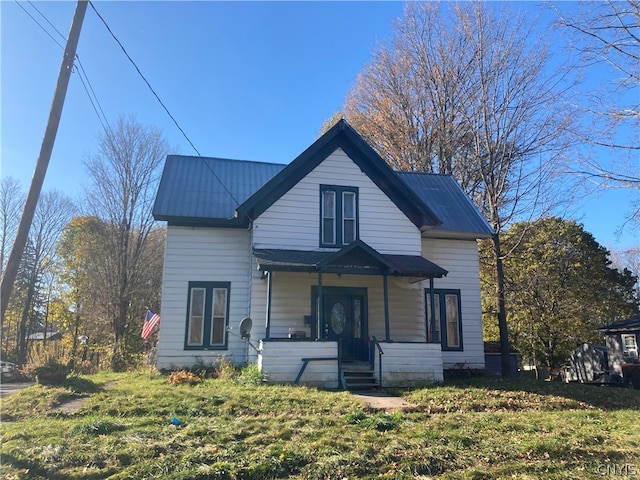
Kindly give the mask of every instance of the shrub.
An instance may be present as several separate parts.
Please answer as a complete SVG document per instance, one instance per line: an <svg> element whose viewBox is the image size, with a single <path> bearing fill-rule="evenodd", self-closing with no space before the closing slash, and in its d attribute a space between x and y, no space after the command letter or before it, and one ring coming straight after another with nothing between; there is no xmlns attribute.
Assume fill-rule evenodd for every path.
<svg viewBox="0 0 640 480"><path fill-rule="evenodd" d="M68 365L61 362L52 356L40 356L27 363L23 370L24 375L42 385L59 385L63 383L71 370Z"/></svg>
<svg viewBox="0 0 640 480"><path fill-rule="evenodd" d="M202 378L196 374L190 371L184 370L177 370L179 371L174 371L167 377L167 382L174 385L181 385L186 384L191 385L195 385L201 382Z"/></svg>
<svg viewBox="0 0 640 480"><path fill-rule="evenodd" d="M239 374L236 379L236 383L244 385L259 385L265 383L267 377L261 372L257 363L252 363L247 365L241 369Z"/></svg>
<svg viewBox="0 0 640 480"><path fill-rule="evenodd" d="M225 357L221 357L216 363L214 367L214 377L224 380L233 380L238 374L236 367Z"/></svg>

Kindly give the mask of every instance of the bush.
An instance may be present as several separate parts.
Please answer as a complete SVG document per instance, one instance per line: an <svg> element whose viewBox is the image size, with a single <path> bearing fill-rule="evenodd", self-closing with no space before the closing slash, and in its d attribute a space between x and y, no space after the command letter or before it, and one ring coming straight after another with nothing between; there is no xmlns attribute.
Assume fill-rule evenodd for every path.
<svg viewBox="0 0 640 480"><path fill-rule="evenodd" d="M266 382L266 376L261 372L257 363L252 363L247 365L241 369L239 374L236 379L236 383L243 385L258 385L262 384Z"/></svg>
<svg viewBox="0 0 640 480"><path fill-rule="evenodd" d="M59 385L63 383L71 370L68 365L51 356L41 356L32 359L26 364L23 370L24 375L42 385Z"/></svg>
<svg viewBox="0 0 640 480"><path fill-rule="evenodd" d="M185 385L183 384L191 385L195 385L201 382L202 378L198 375L190 371L184 370L179 370L171 373L167 379L167 382L174 385Z"/></svg>

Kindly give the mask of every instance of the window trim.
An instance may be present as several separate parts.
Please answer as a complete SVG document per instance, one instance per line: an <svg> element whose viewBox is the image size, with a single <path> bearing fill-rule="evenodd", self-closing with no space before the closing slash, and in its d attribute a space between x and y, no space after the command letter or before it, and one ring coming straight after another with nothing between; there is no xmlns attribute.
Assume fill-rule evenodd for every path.
<svg viewBox="0 0 640 480"><path fill-rule="evenodd" d="M320 191L319 234L319 247L339 248L348 245L359 238L359 191L358 187L331 185L320 184ZM324 242L324 196L325 192L334 192L334 200L333 223L334 227L333 238L333 243ZM344 225L345 219L344 212L344 201L345 193L354 194L354 217L346 220L354 220L354 239L345 243L344 232L345 230ZM328 219L332 217L325 217Z"/></svg>
<svg viewBox="0 0 640 480"><path fill-rule="evenodd" d="M461 303L461 293L460 289L433 289L434 297L439 296L438 304L439 308L439 324L440 344L443 351L463 351L463 330L462 326L463 322ZM458 346L448 346L448 321L446 313L446 299L447 295L455 295L457 298L458 328ZM428 327L430 320L430 310L429 305L431 290L428 288L424 288L425 324L428 333Z"/></svg>
<svg viewBox="0 0 640 480"><path fill-rule="evenodd" d="M230 294L231 282L215 282L189 281L188 286L186 311L184 349L187 350L224 350L228 349L228 332L230 305ZM190 344L189 339L191 314L192 306L191 302L193 290L203 289L205 291L204 300L204 307L202 327L202 343L198 344ZM213 344L212 341L214 314L215 291L220 289L226 290L226 296L224 334L224 342L221 344Z"/></svg>
<svg viewBox="0 0 640 480"><path fill-rule="evenodd" d="M624 333L620 335L623 358L628 359L638 359L639 357L640 349L638 343L638 339L635 333ZM633 343L635 344L635 348L628 348L626 338L633 339Z"/></svg>

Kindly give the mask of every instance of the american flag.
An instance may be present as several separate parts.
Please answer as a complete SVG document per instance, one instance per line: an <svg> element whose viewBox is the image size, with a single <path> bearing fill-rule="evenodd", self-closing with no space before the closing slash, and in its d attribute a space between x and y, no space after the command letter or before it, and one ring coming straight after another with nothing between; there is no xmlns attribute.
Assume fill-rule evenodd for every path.
<svg viewBox="0 0 640 480"><path fill-rule="evenodd" d="M150 310L147 310L146 318L142 330L141 337L146 340L153 332L160 322L160 316Z"/></svg>

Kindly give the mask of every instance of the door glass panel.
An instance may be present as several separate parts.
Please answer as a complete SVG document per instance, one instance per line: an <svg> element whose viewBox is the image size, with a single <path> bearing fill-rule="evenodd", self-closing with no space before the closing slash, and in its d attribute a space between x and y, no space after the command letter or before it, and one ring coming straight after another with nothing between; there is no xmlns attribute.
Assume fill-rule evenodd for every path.
<svg viewBox="0 0 640 480"><path fill-rule="evenodd" d="M361 301L358 297L353 300L353 308L354 330L354 338L358 339L362 337L361 326Z"/></svg>
<svg viewBox="0 0 640 480"><path fill-rule="evenodd" d="M346 311L344 306L341 302L337 302L332 306L330 315L331 327L335 334L340 335L343 333L346 320Z"/></svg>

